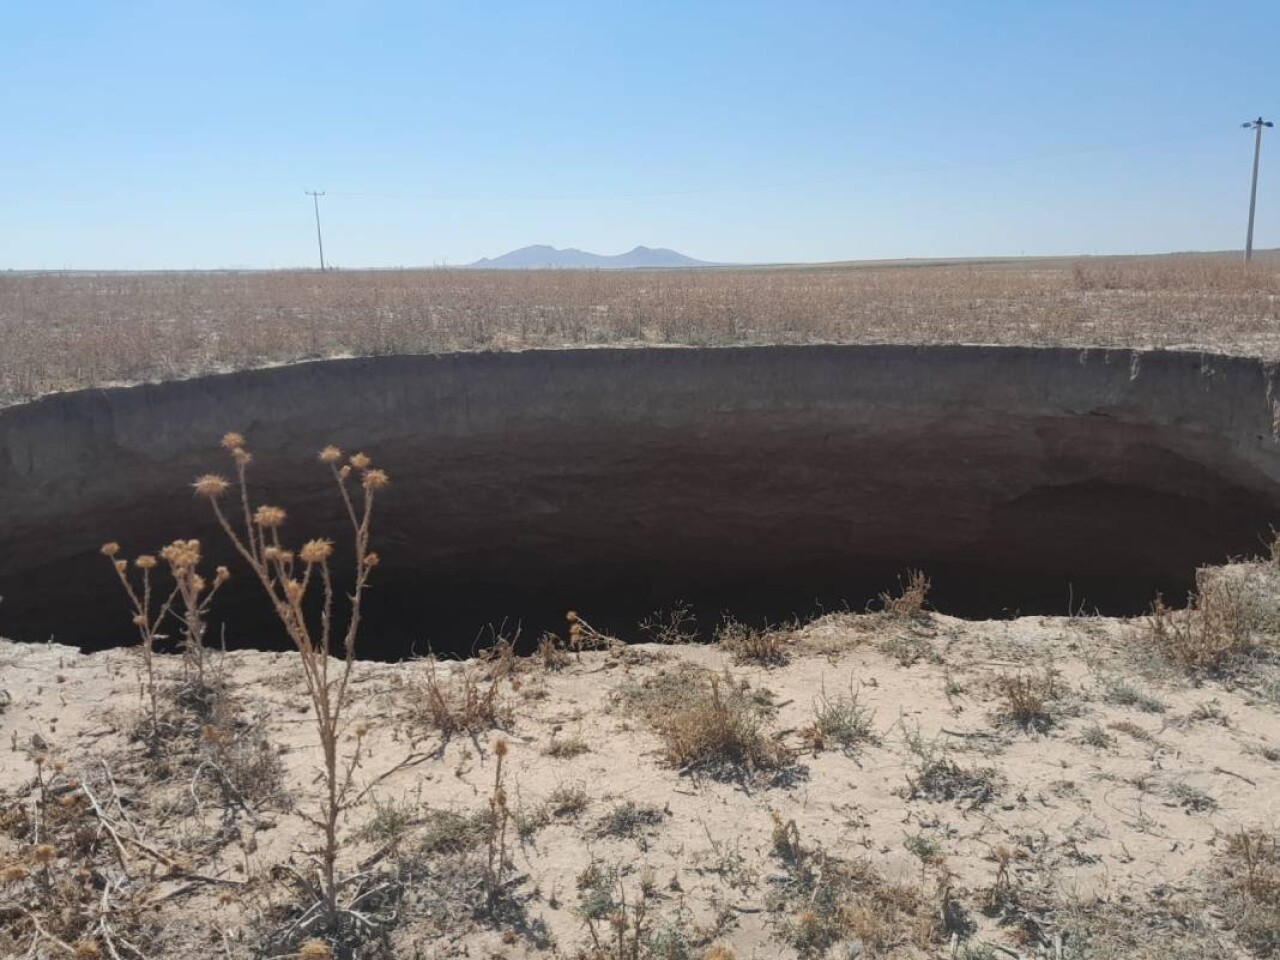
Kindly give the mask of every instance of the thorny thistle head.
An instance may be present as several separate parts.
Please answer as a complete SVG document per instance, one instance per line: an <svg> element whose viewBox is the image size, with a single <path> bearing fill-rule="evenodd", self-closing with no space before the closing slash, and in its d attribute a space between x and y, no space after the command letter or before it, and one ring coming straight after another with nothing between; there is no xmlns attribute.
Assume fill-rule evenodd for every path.
<svg viewBox="0 0 1280 960"><path fill-rule="evenodd" d="M96 960L102 956L101 948L96 940L92 939L79 939L72 944L72 955L79 960Z"/></svg>
<svg viewBox="0 0 1280 960"><path fill-rule="evenodd" d="M39 844L32 849L30 856L32 862L40 864L47 864L52 862L56 857L56 848L51 844Z"/></svg>
<svg viewBox="0 0 1280 960"><path fill-rule="evenodd" d="M257 508L253 516L254 524L264 528L277 528L285 523L286 513L283 508L265 505Z"/></svg>
<svg viewBox="0 0 1280 960"><path fill-rule="evenodd" d="M363 452L358 452L350 457L349 461L351 465L358 470L367 470L371 464L371 458Z"/></svg>
<svg viewBox="0 0 1280 960"><path fill-rule="evenodd" d="M215 578L214 585L219 586L231 577L229 570L226 566L217 566L215 572Z"/></svg>
<svg viewBox="0 0 1280 960"><path fill-rule="evenodd" d="M108 542L101 545L100 552L107 557L113 557L120 551L120 545L115 542Z"/></svg>
<svg viewBox="0 0 1280 960"><path fill-rule="evenodd" d="M155 556L147 554L137 556L134 562L139 569L148 570L154 568L157 564L157 560Z"/></svg>
<svg viewBox="0 0 1280 960"><path fill-rule="evenodd" d="M245 439L243 435L237 432L226 432L219 443L223 448L229 451L244 447L245 443Z"/></svg>
<svg viewBox="0 0 1280 960"><path fill-rule="evenodd" d="M327 539L314 539L305 543L299 553L300 559L307 564L325 563L333 554L333 542Z"/></svg>
<svg viewBox="0 0 1280 960"><path fill-rule="evenodd" d="M506 756L509 750L508 741L504 738L499 738L494 745L494 752L496 756L500 758Z"/></svg>
<svg viewBox="0 0 1280 960"><path fill-rule="evenodd" d="M365 472L362 479L362 484L366 490L371 491L379 490L385 488L390 482L389 477L386 472L380 469L370 469Z"/></svg>
<svg viewBox="0 0 1280 960"><path fill-rule="evenodd" d="M318 453L318 458L321 462L328 463L334 463L341 459L342 455L341 449L333 445L327 445Z"/></svg>
<svg viewBox="0 0 1280 960"><path fill-rule="evenodd" d="M284 585L284 589L286 596L290 602L295 603L299 602L304 592L302 583L296 580L287 580Z"/></svg>
<svg viewBox="0 0 1280 960"><path fill-rule="evenodd" d="M252 460L252 455L242 447L237 447L231 451L234 459L238 466L247 466Z"/></svg>
<svg viewBox="0 0 1280 960"><path fill-rule="evenodd" d="M28 870L23 864L12 864L0 869L0 883L8 884L20 882L26 879L30 875Z"/></svg>
<svg viewBox="0 0 1280 960"><path fill-rule="evenodd" d="M370 551L365 555L364 562L365 566L371 568L377 566L380 561L380 557L377 552Z"/></svg>
<svg viewBox="0 0 1280 960"><path fill-rule="evenodd" d="M215 474L206 474L197 478L193 485L196 495L212 499L222 497L228 490L231 484L224 478Z"/></svg>
<svg viewBox="0 0 1280 960"><path fill-rule="evenodd" d="M127 562L123 559L118 559L114 561L114 568L120 573L124 573L127 568Z"/></svg>
<svg viewBox="0 0 1280 960"><path fill-rule="evenodd" d="M176 575L191 572L197 567L201 559L201 549L199 540L175 540L161 550L161 556L170 566Z"/></svg>
<svg viewBox="0 0 1280 960"><path fill-rule="evenodd" d="M299 960L331 960L333 955L331 947L323 941L318 939L309 939L301 944L296 955Z"/></svg>

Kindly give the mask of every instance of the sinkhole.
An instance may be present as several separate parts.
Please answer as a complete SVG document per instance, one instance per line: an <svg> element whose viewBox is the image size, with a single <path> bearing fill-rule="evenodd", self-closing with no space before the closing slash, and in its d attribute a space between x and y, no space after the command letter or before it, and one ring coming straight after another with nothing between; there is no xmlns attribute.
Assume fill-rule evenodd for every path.
<svg viewBox="0 0 1280 960"><path fill-rule="evenodd" d="M422 652L467 653L496 630L532 641L545 629L563 631L565 610L577 609L598 629L632 639L645 615L685 600L708 630L724 611L754 623L865 605L912 567L931 575L935 609L972 618L1072 612L1139 613L1157 594L1185 596L1197 566L1257 552L1280 513L1280 461L1271 367L1259 360L1173 352L953 346L780 346L740 348L589 349L329 360L173 382L59 394L0 411L0 635L25 642L52 639L88 650L135 642L123 597L97 547L113 539L131 556L184 536L201 538L211 563L227 563L235 576L213 609L211 643L281 649L285 636L189 484L197 474L231 468L217 442L227 429L244 433L256 458L250 474L254 501L287 507L286 540L344 535L342 506L315 457L325 443L369 453L393 478L375 513L374 546L382 558L368 600L360 655L391 660Z"/></svg>

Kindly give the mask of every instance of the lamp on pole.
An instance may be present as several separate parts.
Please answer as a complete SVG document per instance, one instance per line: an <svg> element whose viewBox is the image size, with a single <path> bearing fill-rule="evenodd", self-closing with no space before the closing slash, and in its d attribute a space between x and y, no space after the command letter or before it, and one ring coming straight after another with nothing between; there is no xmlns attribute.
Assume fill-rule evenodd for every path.
<svg viewBox="0 0 1280 960"><path fill-rule="evenodd" d="M1274 123L1265 120L1260 116L1254 120L1243 123L1242 128L1251 128L1255 130L1255 147L1252 171L1252 178L1245 253L1245 261L1250 262L1252 254L1257 188L1262 133L1263 129L1272 127Z"/></svg>

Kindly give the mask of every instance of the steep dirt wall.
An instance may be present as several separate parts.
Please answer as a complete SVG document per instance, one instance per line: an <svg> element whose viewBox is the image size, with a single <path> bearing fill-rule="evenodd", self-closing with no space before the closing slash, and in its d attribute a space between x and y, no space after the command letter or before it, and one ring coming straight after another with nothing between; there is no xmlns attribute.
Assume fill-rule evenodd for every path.
<svg viewBox="0 0 1280 960"><path fill-rule="evenodd" d="M231 428L249 437L260 499L289 507L292 537L340 532L340 513L314 457L325 442L368 451L393 475L375 533L384 564L371 607L373 634L383 653L470 643L479 625L511 615L535 627L553 624L568 604L621 622L675 598L778 616L813 602L861 604L912 564L933 573L939 605L959 613L994 614L1008 608L1065 613L1071 601L1131 612L1148 602L1152 589L1185 587L1196 564L1258 551L1269 524L1280 518L1280 448L1273 434L1272 370L1259 361L1178 353L970 347L810 346L724 349L578 350L333 360L163 384L61 394L0 412L0 635L94 645L129 638L129 627L98 544L116 538L133 554L183 535L221 543L187 484L198 473L226 467L217 439ZM231 642L269 644L277 637L252 596L232 592L223 608Z"/></svg>

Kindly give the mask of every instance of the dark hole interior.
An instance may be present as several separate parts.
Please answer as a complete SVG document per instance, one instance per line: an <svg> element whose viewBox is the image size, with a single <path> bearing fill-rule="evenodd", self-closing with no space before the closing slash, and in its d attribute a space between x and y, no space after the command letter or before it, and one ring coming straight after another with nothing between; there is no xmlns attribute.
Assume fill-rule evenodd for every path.
<svg viewBox="0 0 1280 960"><path fill-rule="evenodd" d="M252 500L287 507L286 540L295 546L312 536L345 537L341 504L314 456L324 442L369 451L393 478L375 513L374 547L383 558L367 600L359 656L395 660L418 653L467 654L500 632L532 646L544 630L565 633L564 613L573 608L601 632L641 641L640 621L683 600L692 607L705 637L725 613L754 625L867 606L914 567L931 576L933 609L973 619L1070 612L1139 615L1157 595L1183 602L1198 566L1262 552L1269 528L1280 516L1280 486L1265 369L1253 362L1221 360L1209 375L1199 357L1150 354L1137 366L1078 351L870 347L663 351L594 351L341 361L144 388L55 397L0 416L0 636L99 648L137 642L122 594L97 546L118 539L131 557L183 536L202 540L209 564L228 563L235 575L212 609L210 643L285 650L287 640L265 600L188 484L197 474L230 467L216 441L229 426L245 430L253 453Z"/></svg>
<svg viewBox="0 0 1280 960"><path fill-rule="evenodd" d="M696 616L698 633L707 640L725 615L758 626L835 611L876 609L881 591L896 591L910 568L925 570L933 582L928 605L941 612L973 619L1089 613L1124 616L1143 613L1158 593L1176 604L1185 601L1197 565L1262 551L1261 503L1241 491L1222 487L1207 501L1169 496L1150 490L1091 483L1039 491L1009 510L1009 521L985 525L986 538L959 559L901 553L863 553L856 537L831 536L839 522L786 523L788 540L772 543L767 535L715 537L699 527L700 513L676 511L641 538L627 541L617 529L603 541L617 543L613 555L588 545L586 536L639 497L634 487L621 499L597 496L589 516L556 514L562 541L527 518L504 514L489 535L477 538L455 534L454 546L483 542L484 548L414 555L415 534L395 525L407 512L390 506L375 545L387 559L378 569L366 601L358 654L365 659L395 660L427 653L464 657L506 635L528 652L545 630L566 635L565 611L575 609L597 629L631 642L652 639L640 625L647 617L685 602ZM104 558L89 550L74 559L9 580L0 631L24 640L55 639L91 650L137 642L121 595ZM248 571L215 527L196 524L211 563L226 562L236 574L212 607L209 642L231 648L290 649L287 638ZM189 531L199 506L183 499L167 529ZM138 544L161 543L162 516L150 541L131 538L124 544L132 555ZM881 544L908 538L917 525L905 522L896 536L881 537ZM929 522L923 502L900 514ZM344 570L351 558L338 554L334 567ZM301 528L308 511L290 514ZM339 573L339 591L350 585Z"/></svg>

